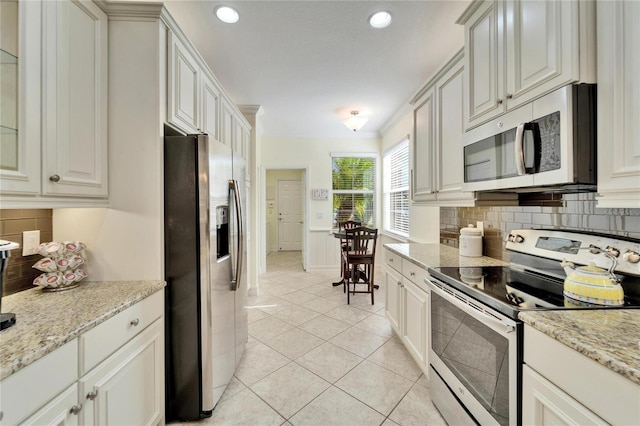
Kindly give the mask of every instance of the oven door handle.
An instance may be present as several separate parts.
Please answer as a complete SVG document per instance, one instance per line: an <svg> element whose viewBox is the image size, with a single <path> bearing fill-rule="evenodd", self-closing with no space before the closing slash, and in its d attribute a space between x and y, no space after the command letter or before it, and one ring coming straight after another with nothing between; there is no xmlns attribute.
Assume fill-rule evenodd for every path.
<svg viewBox="0 0 640 426"><path fill-rule="evenodd" d="M488 324L497 331L506 334L511 333L515 331L515 326L507 323L499 319L477 310L477 309L461 301L434 285L430 280L426 280L432 291L436 293L461 310L465 313L484 323Z"/></svg>

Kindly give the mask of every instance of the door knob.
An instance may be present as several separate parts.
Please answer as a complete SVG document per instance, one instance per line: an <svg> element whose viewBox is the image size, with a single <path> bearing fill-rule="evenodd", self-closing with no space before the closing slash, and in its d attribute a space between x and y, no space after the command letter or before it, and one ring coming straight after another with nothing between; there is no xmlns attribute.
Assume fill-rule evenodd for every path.
<svg viewBox="0 0 640 426"><path fill-rule="evenodd" d="M60 176L56 174L51 176L50 175L49 180L52 182L56 183L60 181Z"/></svg>

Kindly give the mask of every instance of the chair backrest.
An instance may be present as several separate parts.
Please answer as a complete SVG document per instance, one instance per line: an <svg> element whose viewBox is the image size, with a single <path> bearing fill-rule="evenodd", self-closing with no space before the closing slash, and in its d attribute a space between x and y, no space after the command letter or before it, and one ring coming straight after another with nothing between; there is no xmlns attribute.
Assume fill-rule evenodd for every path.
<svg viewBox="0 0 640 426"><path fill-rule="evenodd" d="M352 229L361 226L361 222L350 220L346 220L348 221L339 222L338 225L338 229L341 230Z"/></svg>
<svg viewBox="0 0 640 426"><path fill-rule="evenodd" d="M375 254L378 230L376 229L361 226L350 229L345 229L346 238L350 243L349 255L372 255L375 259Z"/></svg>

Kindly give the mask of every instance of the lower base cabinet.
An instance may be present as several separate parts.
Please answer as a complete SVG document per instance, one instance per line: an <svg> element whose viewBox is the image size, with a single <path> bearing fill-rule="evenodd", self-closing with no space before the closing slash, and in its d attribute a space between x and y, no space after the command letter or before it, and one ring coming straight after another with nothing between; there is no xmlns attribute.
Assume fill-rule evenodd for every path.
<svg viewBox="0 0 640 426"><path fill-rule="evenodd" d="M164 424L164 292L157 292L62 346L51 353L0 382L0 425L151 425Z"/></svg>
<svg viewBox="0 0 640 426"><path fill-rule="evenodd" d="M63 392L33 415L22 424L26 426L54 425L65 426L75 426L80 424L80 415L82 412L82 405L78 403L78 384L75 383Z"/></svg>
<svg viewBox="0 0 640 426"><path fill-rule="evenodd" d="M602 425L606 422L545 378L526 365L524 365L522 391L523 404L522 411L523 419L522 424L535 426L554 425L579 425L583 426L592 425Z"/></svg>
<svg viewBox="0 0 640 426"><path fill-rule="evenodd" d="M408 280L404 279L402 290L402 304L403 308L402 325L402 339L409 351L414 357L421 367L428 367L428 349L427 345L429 329L427 328L429 311L429 297L428 293L424 291Z"/></svg>
<svg viewBox="0 0 640 426"><path fill-rule="evenodd" d="M386 314L394 330L401 339L409 352L426 375L429 375L428 351L429 347L428 341L430 317L429 305L430 299L428 288L424 284L424 280L428 274L425 270L387 250L386 255L385 273L386 295Z"/></svg>
<svg viewBox="0 0 640 426"><path fill-rule="evenodd" d="M526 426L563 425L640 425L640 385L630 380L568 346L525 323L524 332L524 355L522 397L522 424Z"/></svg>
<svg viewBox="0 0 640 426"><path fill-rule="evenodd" d="M164 388L162 375L164 371L163 361L164 341L163 337L164 329L162 320L158 320L92 371L81 378L79 382L84 406L82 417L85 425L153 425L159 423L164 414Z"/></svg>

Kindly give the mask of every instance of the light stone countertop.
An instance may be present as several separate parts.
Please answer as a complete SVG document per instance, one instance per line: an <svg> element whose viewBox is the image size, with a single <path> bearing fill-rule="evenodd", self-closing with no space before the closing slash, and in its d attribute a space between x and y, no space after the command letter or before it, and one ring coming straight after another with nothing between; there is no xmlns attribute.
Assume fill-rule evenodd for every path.
<svg viewBox="0 0 640 426"><path fill-rule="evenodd" d="M423 268L445 266L456 267L460 266L464 267L471 266L501 266L508 265L508 263L500 260L485 256L481 257L468 257L460 256L458 248L436 243L430 244L408 243L390 243L384 245L385 248L402 257Z"/></svg>
<svg viewBox="0 0 640 426"><path fill-rule="evenodd" d="M600 309L596 310L525 311L520 312L519 317L522 321L536 329L625 377L635 383L640 385L640 309Z"/></svg>
<svg viewBox="0 0 640 426"><path fill-rule="evenodd" d="M116 282L84 282L77 288L56 293L44 293L38 288L31 289L2 298L2 312L16 313L16 324L0 332L0 380L6 378L103 322L165 287L165 281L118 281Z"/></svg>

